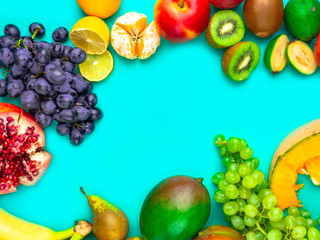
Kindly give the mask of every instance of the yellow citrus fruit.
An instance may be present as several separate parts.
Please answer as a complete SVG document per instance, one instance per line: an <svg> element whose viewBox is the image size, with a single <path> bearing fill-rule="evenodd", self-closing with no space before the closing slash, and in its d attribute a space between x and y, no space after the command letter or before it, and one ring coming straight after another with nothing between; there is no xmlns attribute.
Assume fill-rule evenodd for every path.
<svg viewBox="0 0 320 240"><path fill-rule="evenodd" d="M118 18L112 28L111 33L111 43L116 52L121 56L125 57L129 59L133 59L137 57L141 59L145 59L149 57L154 54L157 48L160 44L160 36L153 21L147 26L147 19L146 15L134 12L130 12Z"/></svg>
<svg viewBox="0 0 320 240"><path fill-rule="evenodd" d="M87 15L94 16L101 18L106 18L114 14L119 8L121 1L122 0L77 0L77 2L79 6Z"/></svg>
<svg viewBox="0 0 320 240"><path fill-rule="evenodd" d="M107 25L104 21L97 17L88 16L79 20L73 27L70 33L70 38L74 45L84 50L88 54L101 54L105 52L109 44L110 35L110 31Z"/></svg>
<svg viewBox="0 0 320 240"><path fill-rule="evenodd" d="M96 81L94 82L100 81L104 79L109 76L113 69L113 58L111 54L107 49L103 54L99 55L94 55L88 54L85 62L79 65L80 72L84 77L90 81Z"/></svg>

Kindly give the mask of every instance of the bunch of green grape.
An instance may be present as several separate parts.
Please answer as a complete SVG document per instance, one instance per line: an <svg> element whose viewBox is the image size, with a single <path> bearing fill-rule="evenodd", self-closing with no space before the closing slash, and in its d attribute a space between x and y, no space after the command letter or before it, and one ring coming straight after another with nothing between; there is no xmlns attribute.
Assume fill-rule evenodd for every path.
<svg viewBox="0 0 320 240"><path fill-rule="evenodd" d="M259 164L259 159L253 157L253 151L244 139L234 138L225 139L223 135L219 134L214 139L214 143L219 149L219 153L223 158L223 164L228 168L225 173L219 172L214 175L212 180L218 187L214 194L214 199L219 203L223 203L223 211L226 216L226 220L230 222L234 228L243 234L247 240L279 240L296 239L303 240L307 239L312 240L320 240L320 234L316 227L316 222L311 217L309 210L300 210L296 207L290 207L288 210L288 216L284 216L283 211L277 207L277 198L269 187L264 175L258 168Z"/></svg>

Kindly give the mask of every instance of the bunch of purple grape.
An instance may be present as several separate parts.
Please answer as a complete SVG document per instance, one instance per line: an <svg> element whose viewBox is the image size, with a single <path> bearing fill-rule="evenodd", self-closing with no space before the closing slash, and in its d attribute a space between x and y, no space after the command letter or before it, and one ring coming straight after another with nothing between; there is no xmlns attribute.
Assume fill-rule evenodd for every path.
<svg viewBox="0 0 320 240"><path fill-rule="evenodd" d="M37 123L43 128L49 127L54 119L58 121L57 132L61 135L70 135L70 142L74 145L78 145L83 142L85 135L94 131L94 123L102 118L103 115L101 110L95 107L98 100L96 95L92 92L92 84L83 78L81 74L75 72L76 66L84 62L87 57L86 53L80 48L73 48L62 43L68 39L68 30L63 27L56 29L52 35L54 42L50 43L45 41L36 41L34 38L45 34L45 27L40 23L33 23L28 27L33 37L25 36L20 37L20 31L18 27L12 24L6 25L4 29L5 36L0 37L0 67L4 68L7 72L5 79L0 79L0 98L8 95L14 98L20 97L22 107L28 110L34 116Z"/></svg>

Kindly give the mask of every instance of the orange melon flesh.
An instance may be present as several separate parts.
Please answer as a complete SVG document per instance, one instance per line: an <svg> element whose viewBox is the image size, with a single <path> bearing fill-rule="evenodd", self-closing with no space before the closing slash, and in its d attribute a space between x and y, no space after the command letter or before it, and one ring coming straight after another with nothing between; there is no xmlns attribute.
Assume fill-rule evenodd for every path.
<svg viewBox="0 0 320 240"><path fill-rule="evenodd" d="M287 137L279 146L273 158L269 174L270 187L278 200L277 206L282 209L285 209L291 206L301 207L301 202L298 198L296 192L304 185L296 185L298 174L309 174L313 182L318 185L320 182L320 120L316 120L301 127Z"/></svg>

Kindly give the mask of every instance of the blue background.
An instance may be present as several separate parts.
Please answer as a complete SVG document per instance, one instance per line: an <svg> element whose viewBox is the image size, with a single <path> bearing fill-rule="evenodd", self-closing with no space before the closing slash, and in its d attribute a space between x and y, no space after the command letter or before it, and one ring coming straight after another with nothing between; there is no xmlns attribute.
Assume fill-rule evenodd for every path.
<svg viewBox="0 0 320 240"><path fill-rule="evenodd" d="M97 124L95 132L87 137L81 146L75 147L70 144L68 138L59 136L56 132L55 125L45 130L47 144L46 148L53 156L52 161L46 173L38 184L33 187L18 186L18 192L0 197L0 206L14 215L56 230L62 230L71 227L74 220L82 218L92 220L92 215L84 196L78 188L82 185L88 194L95 194L105 198L119 207L127 214L130 222L130 231L128 236L140 235L139 224L139 215L141 206L146 195L155 184L167 177L180 174L205 178L204 183L213 197L214 187L210 179L215 172L224 170L212 140L216 134L222 133L229 137L233 136L245 138L254 151L254 156L261 158L261 169L267 175L271 158L278 145L287 134L298 126L319 117L320 111L319 89L320 85L319 70L312 76L305 76L297 72L288 65L282 73L274 76L267 71L262 61L252 76L244 82L233 82L221 72L221 59L224 51L211 48L207 43L204 34L189 43L175 45L163 39L155 55L147 60L127 60L117 55L110 44L109 49L114 58L115 65L112 74L106 80L94 84L94 91L99 97L98 105L104 112L104 119ZM10 22L20 26L23 35L28 35L28 25L35 21L43 22L47 30L44 40L51 41L51 34L57 27L64 26L70 30L76 21L85 15L77 5L76 0L34 1L17 0L13 1L2 1L0 11L0 29ZM149 21L153 20L154 0L122 0L119 12L106 20L110 30L117 17L131 11L147 14ZM299 177L299 181L306 182L305 189L301 190L300 196L307 208L312 210L313 218L320 216L320 210L317 204L320 194L319 187L313 186L307 177ZM212 212L207 225L225 224L221 206L215 203L212 197ZM245 40L251 40L258 43L263 53L267 45L272 38L262 39L256 37L247 30ZM19 100L6 97L0 101L19 104ZM284 24L278 33L287 33ZM242 14L242 4L234 10ZM92 234L88 239L95 239ZM309 44L314 47L314 41ZM213 8L212 13L218 10Z"/></svg>

